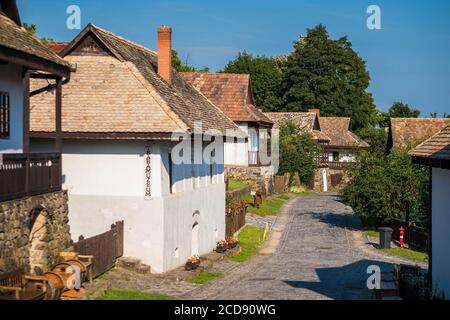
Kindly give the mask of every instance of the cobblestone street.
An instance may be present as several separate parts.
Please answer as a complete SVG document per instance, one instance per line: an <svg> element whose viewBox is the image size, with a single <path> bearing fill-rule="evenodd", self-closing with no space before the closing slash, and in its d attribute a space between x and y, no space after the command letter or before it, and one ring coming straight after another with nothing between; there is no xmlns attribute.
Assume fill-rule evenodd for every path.
<svg viewBox="0 0 450 320"><path fill-rule="evenodd" d="M301 197L293 200L281 214L285 216L285 228L279 246L274 255L256 257L246 265L236 269L230 276L201 288L184 297L188 299L252 299L256 300L287 299L305 299L309 300L326 299L372 299L372 294L366 287L368 265L379 265L383 271L391 270L394 263L412 263L398 258L382 255L367 243L359 221L350 208L340 202L335 195L321 195L311 197ZM275 228L280 227L276 221Z"/></svg>

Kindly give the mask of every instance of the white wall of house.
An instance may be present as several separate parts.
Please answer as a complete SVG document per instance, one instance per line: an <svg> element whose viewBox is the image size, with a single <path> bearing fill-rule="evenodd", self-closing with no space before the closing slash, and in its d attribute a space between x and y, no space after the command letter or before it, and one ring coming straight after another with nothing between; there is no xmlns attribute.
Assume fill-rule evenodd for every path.
<svg viewBox="0 0 450 320"><path fill-rule="evenodd" d="M446 170L437 168L433 168L432 173L432 269L433 273L432 275L434 288L444 292L446 299L450 299L450 231L449 233L450 225L450 170Z"/></svg>
<svg viewBox="0 0 450 320"><path fill-rule="evenodd" d="M199 254L207 253L214 249L217 241L225 238L225 198L224 169L223 165L213 165L213 178L210 177L211 167L206 162L198 165L172 165L173 194L170 194L169 161L170 144L164 143L113 141L64 141L63 145L63 171L64 187L69 193L69 215L72 238L77 241L79 235L89 237L108 230L111 224L120 220L125 220L125 255L135 257L152 266L154 272L164 272L184 264L191 255L193 244L199 247ZM151 149L151 197L145 197L146 181L145 176L147 147ZM32 146L34 150L47 151L51 146L49 142L33 140ZM199 231L197 241L192 241L192 228L197 222Z"/></svg>
<svg viewBox="0 0 450 320"><path fill-rule="evenodd" d="M0 153L22 153L23 147L23 120L22 116L23 112L23 93L22 70L22 66L11 64L4 65L0 65L0 91L9 93L10 99L10 135L9 139L0 139Z"/></svg>
<svg viewBox="0 0 450 320"><path fill-rule="evenodd" d="M244 138L239 140L236 142L225 142L225 149L224 153L225 159L225 165L232 165L243 166L247 167L249 158L248 154L249 148L249 144ZM247 122L241 122L243 123L238 123L239 129L247 135L248 135L249 131L248 124Z"/></svg>
<svg viewBox="0 0 450 320"><path fill-rule="evenodd" d="M337 162L355 162L356 160L356 158L353 152L353 150L341 149L327 149L326 151L328 154L328 161L331 162L335 162L334 155L335 152L338 153L339 157L339 161Z"/></svg>

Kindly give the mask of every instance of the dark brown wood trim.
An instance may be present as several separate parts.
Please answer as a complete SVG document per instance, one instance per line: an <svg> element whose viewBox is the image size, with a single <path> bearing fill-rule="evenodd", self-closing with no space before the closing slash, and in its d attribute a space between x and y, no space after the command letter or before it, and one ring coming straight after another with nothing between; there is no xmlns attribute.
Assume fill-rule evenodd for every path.
<svg viewBox="0 0 450 320"><path fill-rule="evenodd" d="M429 158L423 157L412 156L412 162L415 164L423 165L437 168L446 169L450 169L450 160L446 159Z"/></svg>
<svg viewBox="0 0 450 320"><path fill-rule="evenodd" d="M339 146L327 145L323 145L323 149L327 150L328 149L341 149L357 151L360 150L367 150L370 148L366 147L362 147L346 146Z"/></svg>
<svg viewBox="0 0 450 320"><path fill-rule="evenodd" d="M19 12L17 6L16 1L6 0L1 0L2 10L5 14L7 16L12 20L19 26L21 26L21 21Z"/></svg>
<svg viewBox="0 0 450 320"><path fill-rule="evenodd" d="M55 139L55 143L56 151L58 152L62 152L62 123L61 125L62 119L62 79L60 78L55 81L57 81L56 85L55 104L55 132L56 130Z"/></svg>
<svg viewBox="0 0 450 320"><path fill-rule="evenodd" d="M71 71L70 70L70 66L65 67L65 66L37 57L33 55L9 48L0 45L0 60L6 61L10 63L21 65L30 69L37 70L46 71L61 77L70 78Z"/></svg>
<svg viewBox="0 0 450 320"><path fill-rule="evenodd" d="M164 140L171 141L172 133L119 133L111 132L105 133L73 132L62 132L62 139L87 140ZM30 135L33 138L48 138L52 139L56 136L54 132L31 132Z"/></svg>
<svg viewBox="0 0 450 320"><path fill-rule="evenodd" d="M55 84L49 84L49 85L42 88L38 89L35 90L30 93L30 97L32 97L42 93L51 91L56 89L57 85ZM67 83L71 80L66 78L62 81L62 85L68 84ZM53 78L49 78L47 79L51 79Z"/></svg>
<svg viewBox="0 0 450 320"><path fill-rule="evenodd" d="M29 133L30 125L30 70L25 70L23 78L23 108L22 113L23 113L22 117L23 135L23 153L29 153L30 145L30 131Z"/></svg>
<svg viewBox="0 0 450 320"><path fill-rule="evenodd" d="M112 47L110 46L106 43L101 38L95 31L95 27L90 23L58 54L62 57L69 55L84 38L91 32L99 42L103 44L119 61L123 62L124 60L122 56Z"/></svg>

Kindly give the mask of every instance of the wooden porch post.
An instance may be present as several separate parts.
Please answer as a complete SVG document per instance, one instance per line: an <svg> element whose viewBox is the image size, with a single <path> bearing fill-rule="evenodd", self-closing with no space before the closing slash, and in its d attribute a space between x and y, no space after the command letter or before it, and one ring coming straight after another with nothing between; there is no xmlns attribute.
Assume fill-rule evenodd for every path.
<svg viewBox="0 0 450 320"><path fill-rule="evenodd" d="M25 70L23 78L23 153L28 154L30 150L30 140L29 136L30 122L30 74L29 70Z"/></svg>
<svg viewBox="0 0 450 320"><path fill-rule="evenodd" d="M56 81L56 88L55 115L55 142L56 152L61 153L62 151L62 78L57 78Z"/></svg>
<svg viewBox="0 0 450 320"><path fill-rule="evenodd" d="M29 134L30 124L30 71L25 68L23 78L23 108L22 112L23 112L22 118L23 120L22 124L23 128L23 144L22 148L25 155L26 153L25 161L24 166L25 164L25 183L24 188L27 195L29 194L29 186L30 164L30 159L29 155L30 151L30 138Z"/></svg>

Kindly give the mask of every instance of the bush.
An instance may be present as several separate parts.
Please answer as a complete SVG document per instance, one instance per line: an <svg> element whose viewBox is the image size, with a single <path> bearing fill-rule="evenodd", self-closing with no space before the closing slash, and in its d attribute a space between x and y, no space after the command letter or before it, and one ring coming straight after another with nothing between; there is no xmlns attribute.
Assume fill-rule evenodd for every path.
<svg viewBox="0 0 450 320"><path fill-rule="evenodd" d="M290 173L291 181L288 183L291 184L294 176L297 172L301 180L304 183L309 183L317 166L317 156L320 151L320 146L312 140L311 134L305 131L292 121L285 121L280 127L280 163L279 174L282 175L286 173Z"/></svg>
<svg viewBox="0 0 450 320"><path fill-rule="evenodd" d="M378 227L386 223L393 218L404 219L408 216L410 220L424 227L428 210L428 172L424 167L412 164L411 157L403 150L394 150L390 155L385 156L377 152L369 152L361 155L359 161L351 165L346 173L351 180L342 192L344 201L353 207L360 216L367 226Z"/></svg>

